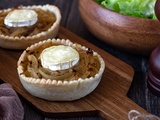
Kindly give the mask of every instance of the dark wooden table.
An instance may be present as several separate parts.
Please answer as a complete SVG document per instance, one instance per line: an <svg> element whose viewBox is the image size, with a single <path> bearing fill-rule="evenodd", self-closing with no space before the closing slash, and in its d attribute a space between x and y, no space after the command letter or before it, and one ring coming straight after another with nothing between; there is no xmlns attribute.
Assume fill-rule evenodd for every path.
<svg viewBox="0 0 160 120"><path fill-rule="evenodd" d="M149 57L143 56L135 55L121 51L106 44L101 41L92 35L85 26L79 14L78 7L78 0L0 0L0 8L4 8L15 7L21 5L36 5L41 4L39 5L48 4L53 4L57 6L58 6L61 11L62 17L61 26L65 27L66 28L72 32L92 43L116 57L125 62L134 68L135 72L132 85L131 86L127 96L140 106L149 112L160 117L160 111L159 113L160 105L160 98L154 95L148 90L146 82L147 80L148 63ZM48 118L42 115L38 112L33 109L22 97L21 100L24 106L25 112L24 120L56 120L53 118ZM99 120L103 118L97 117L85 117L83 116L79 118L68 118L68 120Z"/></svg>

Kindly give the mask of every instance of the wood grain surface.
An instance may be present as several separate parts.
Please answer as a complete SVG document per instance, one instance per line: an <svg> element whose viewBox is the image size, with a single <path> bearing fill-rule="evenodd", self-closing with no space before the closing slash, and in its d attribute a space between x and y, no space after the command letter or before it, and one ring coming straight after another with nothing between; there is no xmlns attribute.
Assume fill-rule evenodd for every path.
<svg viewBox="0 0 160 120"><path fill-rule="evenodd" d="M31 106L46 116L53 117L72 117L93 115L95 114L99 115L104 118L109 120L121 118L122 119L127 119L127 115L130 110L135 109L143 113L147 113L147 112L137 105L126 96L127 93L130 87L134 75L134 71L133 68L120 60L114 57L108 53L100 49L92 44L70 32L66 29L62 27L61 26L59 33L57 37L59 38L68 39L72 41L73 42L77 42L98 52L103 58L106 64L106 67L101 81L97 89L87 96L79 100L74 101L70 102L52 102L40 99L37 98L29 94L22 86L17 74L17 62L22 51L17 51L2 49L0 49L1 58L0 61L0 77L4 82L12 84L13 88L23 97L31 104Z"/></svg>

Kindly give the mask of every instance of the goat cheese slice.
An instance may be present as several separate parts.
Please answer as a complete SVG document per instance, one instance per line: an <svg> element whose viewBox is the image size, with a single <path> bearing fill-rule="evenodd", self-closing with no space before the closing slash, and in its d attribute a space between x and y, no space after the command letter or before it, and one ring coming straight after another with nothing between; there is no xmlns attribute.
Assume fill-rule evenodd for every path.
<svg viewBox="0 0 160 120"><path fill-rule="evenodd" d="M60 45L56 46L54 46L47 48L43 50L40 56L41 63L44 68L47 68L53 71L58 70L63 70L68 69L72 67L78 63L79 59L79 55L78 51L77 51L73 48L68 46Z"/></svg>
<svg viewBox="0 0 160 120"><path fill-rule="evenodd" d="M16 9L12 11L8 13L9 14L5 17L4 22L4 24L9 27L23 27L27 26L26 27L34 25L37 21L38 20L38 16L36 12L34 10L26 9Z"/></svg>

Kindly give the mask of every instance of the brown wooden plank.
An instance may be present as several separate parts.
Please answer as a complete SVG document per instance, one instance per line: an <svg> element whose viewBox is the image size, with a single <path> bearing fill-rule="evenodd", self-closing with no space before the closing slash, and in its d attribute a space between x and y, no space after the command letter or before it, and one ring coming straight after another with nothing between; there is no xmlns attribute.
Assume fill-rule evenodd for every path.
<svg viewBox="0 0 160 120"><path fill-rule="evenodd" d="M134 71L132 67L120 60L108 53L104 51L83 39L77 36L63 27L60 27L60 31L59 32L58 37L66 39L67 38L74 42L77 42L88 47L89 47L95 51L97 51L104 59L106 64L106 68L101 81L98 87L90 94L82 99L70 102L52 102L36 98L31 95L27 92L25 90L22 86L19 80L17 73L17 62L19 57L22 52L23 51L18 51L8 50L0 48L1 59L0 60L0 78L5 82L11 83L14 89L22 96L35 108L39 111L43 113L47 116L60 117L84 116L99 114L101 116L107 119L116 119L120 118L123 119L127 119L127 113L132 109L136 109L141 112L144 113L148 113L132 101L126 96L132 81L134 75Z"/></svg>

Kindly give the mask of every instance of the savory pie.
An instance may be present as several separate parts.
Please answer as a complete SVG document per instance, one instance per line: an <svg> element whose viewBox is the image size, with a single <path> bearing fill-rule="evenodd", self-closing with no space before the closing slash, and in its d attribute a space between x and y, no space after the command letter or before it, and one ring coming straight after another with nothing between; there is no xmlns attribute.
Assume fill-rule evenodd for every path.
<svg viewBox="0 0 160 120"><path fill-rule="evenodd" d="M56 6L52 5L42 5L44 6L38 5L40 6L20 6L16 8L12 8L1 10L0 11L0 47L11 49L25 49L31 45L42 40L46 40L47 39L56 37L59 29L59 25L61 20L61 16L60 11ZM31 16L34 18L33 19L26 21L22 20L18 22L17 23L18 20L16 19L22 19L27 16ZM27 10L31 10L29 11L27 13ZM22 26L24 24L27 26ZM25 15L28 14L30 15ZM20 16L23 15L25 16Z"/></svg>
<svg viewBox="0 0 160 120"><path fill-rule="evenodd" d="M92 92L98 85L102 76L105 66L104 60L102 58L98 53L77 43L73 43L69 40L59 39L49 39L42 42L42 41L33 45L32 45L25 50L20 57L17 64L18 68L17 67L19 77L22 84L27 91L34 96L44 99L54 101L70 101L82 98Z"/></svg>

